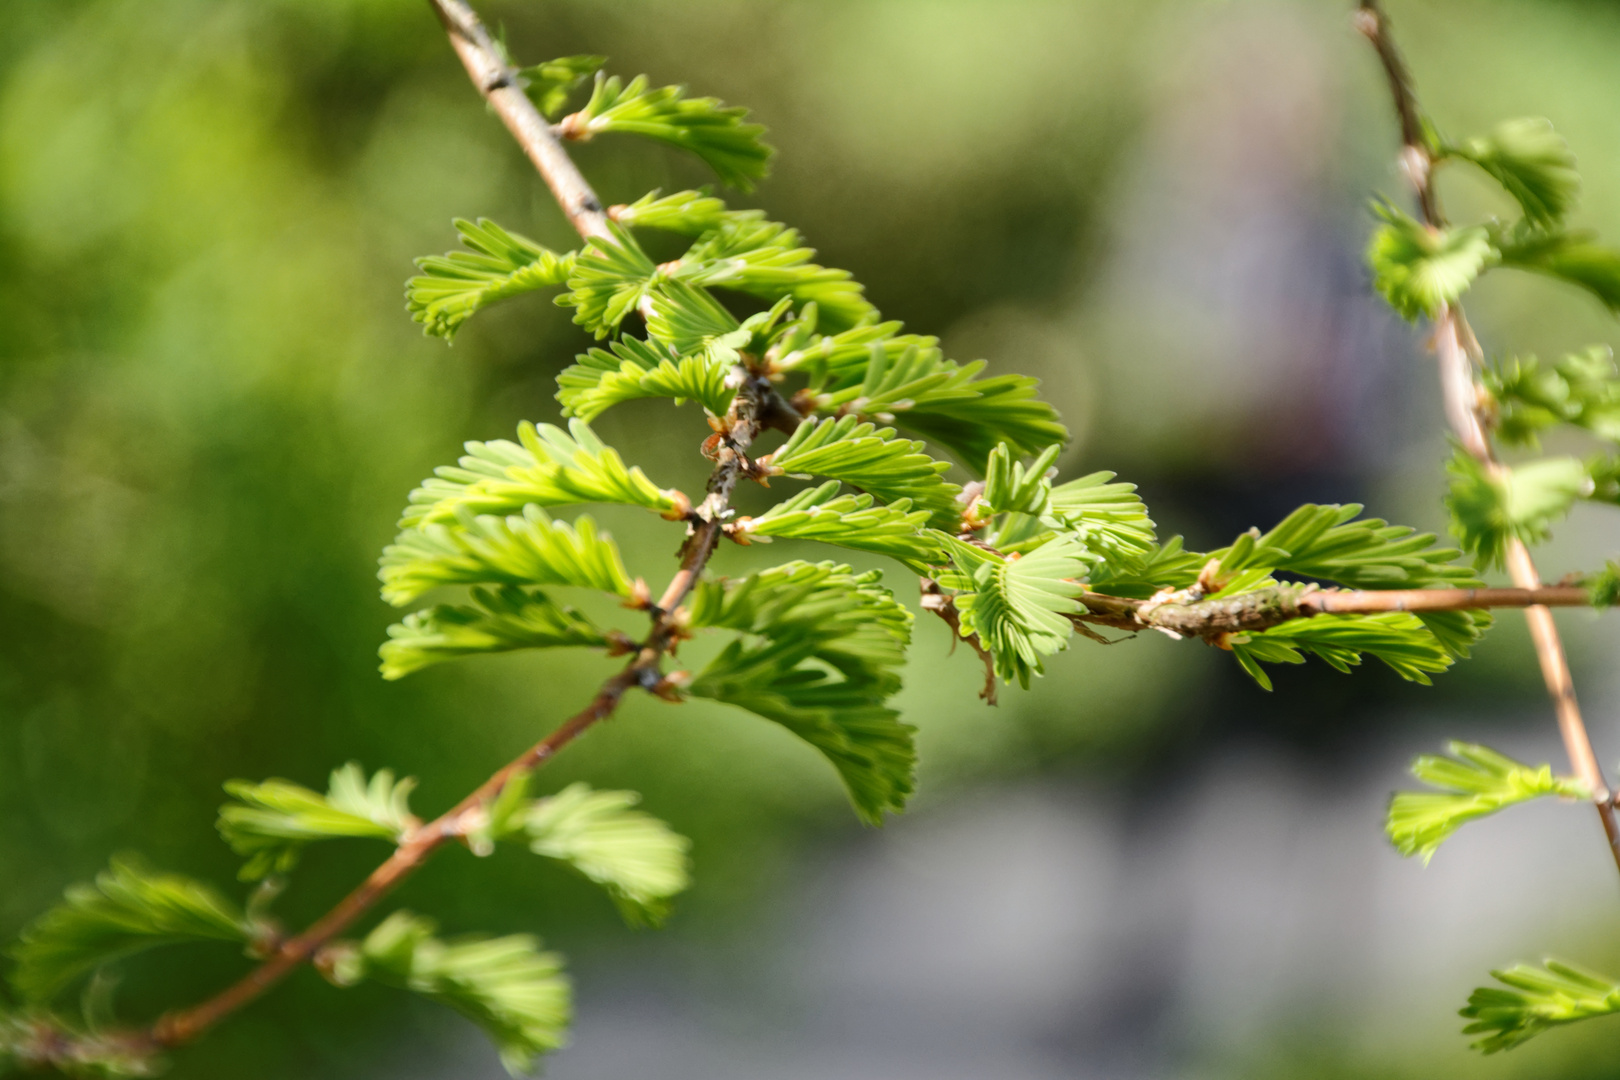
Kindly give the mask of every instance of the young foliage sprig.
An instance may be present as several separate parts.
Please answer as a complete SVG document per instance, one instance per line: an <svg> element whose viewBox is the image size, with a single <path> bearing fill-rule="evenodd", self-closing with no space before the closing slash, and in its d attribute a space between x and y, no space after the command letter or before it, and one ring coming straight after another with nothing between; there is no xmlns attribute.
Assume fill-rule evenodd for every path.
<svg viewBox="0 0 1620 1080"><path fill-rule="evenodd" d="M423 324L425 334L450 339L471 316L496 302L528 292L563 285L573 272L574 253L558 254L529 239L510 232L489 219L481 218L476 223L456 218L454 225L469 251L422 257L416 261L423 273L407 282L407 307L413 319Z"/></svg>
<svg viewBox="0 0 1620 1080"><path fill-rule="evenodd" d="M401 528L454 521L463 509L475 515L520 513L528 504L547 507L584 503L614 503L638 506L677 518L691 507L682 493L656 487L639 467L627 468L617 452L603 443L582 419L574 419L567 432L548 424L521 423L518 444L506 440L466 443L467 454L456 467L442 467L410 495L410 502L400 522Z"/></svg>
<svg viewBox="0 0 1620 1080"><path fill-rule="evenodd" d="M1459 1014L1472 1022L1463 1028L1464 1034L1485 1034L1471 1045L1487 1054L1510 1049L1555 1026L1620 1012L1620 985L1608 978L1565 963L1549 960L1541 970L1524 964L1490 973L1504 986L1477 988Z"/></svg>
<svg viewBox="0 0 1620 1080"><path fill-rule="evenodd" d="M764 127L747 121L747 109L724 106L717 98L686 98L683 86L651 88L646 76L638 76L626 84L619 77L599 74L591 98L584 107L558 125L566 138L580 140L604 133L634 134L684 149L704 160L726 184L747 192L766 175L774 150L763 141Z"/></svg>
<svg viewBox="0 0 1620 1080"><path fill-rule="evenodd" d="M358 944L330 947L322 965L331 981L342 988L373 981L417 993L455 1009L483 1028L497 1045L503 1065L515 1075L529 1071L539 1056L565 1045L572 1009L570 984L562 972L561 957L540 950L538 940L526 933L493 938L479 935L440 939L433 921L402 910L389 916Z"/></svg>
<svg viewBox="0 0 1620 1080"><path fill-rule="evenodd" d="M1392 797L1386 823L1386 833L1402 856L1420 855L1426 864L1444 841L1465 823L1490 815L1510 805L1545 796L1588 800L1591 794L1576 780L1554 776L1550 766L1529 767L1482 746L1454 741L1447 746L1450 757L1423 755L1415 760L1410 771L1418 779L1440 790L1433 792L1403 792Z"/></svg>
<svg viewBox="0 0 1620 1080"><path fill-rule="evenodd" d="M182 875L154 871L133 858L118 858L90 884L70 886L62 902L26 926L11 953L16 965L9 981L28 1000L44 1003L81 977L109 963L153 947L199 941L247 944L255 933L245 914L210 886Z"/></svg>
<svg viewBox="0 0 1620 1080"><path fill-rule="evenodd" d="M688 608L691 628L723 628L741 632L688 686L690 694L735 705L783 725L822 753L838 771L861 817L874 824L881 823L884 814L902 809L913 788L915 757L912 730L886 702L900 687L899 669L910 638L912 617L879 582L879 573L853 574L847 566L794 562L735 581L705 581L694 591Z"/></svg>

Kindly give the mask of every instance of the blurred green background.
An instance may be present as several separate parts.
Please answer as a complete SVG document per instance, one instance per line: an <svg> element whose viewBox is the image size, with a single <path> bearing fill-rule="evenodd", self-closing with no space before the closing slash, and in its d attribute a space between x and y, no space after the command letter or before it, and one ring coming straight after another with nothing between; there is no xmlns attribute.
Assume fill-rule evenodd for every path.
<svg viewBox="0 0 1620 1080"><path fill-rule="evenodd" d="M236 865L210 824L224 779L278 775L313 785L346 759L420 776L419 810L443 808L585 699L613 662L570 654L481 659L383 684L374 652L394 614L376 597L375 565L409 490L469 438L509 437L519 419L556 420L553 377L587 342L562 309L528 298L479 317L447 348L407 320L400 291L413 257L453 246L452 216L485 216L562 249L574 244L543 186L471 89L426 5L382 0L0 0L0 797L0 938L122 850L228 883ZM694 838L698 882L665 932L632 935L591 888L522 856L445 855L398 896L454 930L537 931L570 956L582 996L580 1044L551 1065L552 1076L907 1076L944 1043L884 989L858 1010L869 1027L908 1033L884 1053L826 1061L806 1046L847 1037L801 957L822 948L847 881L917 855L905 830L994 850L1007 836L952 828L986 819L1074 854L1076 821L1104 822L1116 888L1074 862L1093 899L1091 951L1034 950L1061 959L1073 1008L1025 1031L1016 1017L956 1066L975 1076L1620 1076L1603 1023L1488 1062L1467 1055L1450 1014L1488 967L1554 948L1598 966L1620 959L1612 883L1592 823L1553 813L1422 878L1380 846L1375 823L1408 749L1467 734L1556 754L1519 619L1509 617L1475 661L1424 691L1379 670L1288 669L1268 697L1212 652L1155 638L1107 649L1080 641L1034 690L980 706L975 663L923 621L903 700L924 754L918 810L875 836L856 827L829 768L774 726L714 706L634 700L544 775L644 791L648 808ZM1076 434L1064 473L1109 468L1140 484L1163 529L1209 546L1307 501L1367 501L1373 514L1438 526L1440 416L1419 341L1371 302L1359 263L1372 191L1400 196L1385 88L1342 3L1180 0L532 2L484 5L522 63L580 51L753 108L780 150L774 176L748 201L801 228L828 264L851 268L887 316L944 336L950 355L1037 374ZM1392 10L1427 102L1446 129L1464 135L1510 115L1548 115L1571 140L1588 187L1579 221L1620 237L1620 13L1605 2L1407 0ZM384 990L335 991L306 971L175 1062L174 1076L492 1075L493 1057L453 1018ZM1544 283L1506 277L1481 284L1469 309L1489 350L1550 352L1614 337L1596 306ZM646 402L607 414L595 428L662 483L697 491L706 471L696 413ZM708 182L700 165L654 147L603 139L577 156L608 202ZM129 965L119 999L142 1019L228 981L243 961L203 949ZM1618 751L1613 630L1580 612L1565 618L1601 752ZM314 916L378 857L358 843L311 852L283 906L290 922ZM680 532L608 511L632 572L662 582ZM1613 519L1578 514L1545 558L1548 578L1615 553ZM1200 932L1255 954L1308 909L1303 938L1332 947L1253 967L1198 959ZM920 947L950 953L982 931L987 913L967 907ZM1159 934L1136 902L1173 885L1171 866L1192 892ZM1483 185L1447 177L1454 209L1506 211ZM1228 789L1260 799L1223 828L1200 811ZM990 970L1026 986L1018 954L983 938ZM880 903L874 941L902 933L919 911ZM1200 931L1207 910L1262 913L1251 942L1224 920ZM1290 825L1325 805L1337 807L1326 832ZM632 1039L612 1016L663 1016ZM1199 893L1223 872L1256 890ZM724 569L760 564L766 552L731 549ZM921 876L920 897L958 888ZM1251 1002L1234 1021L1217 1004Z"/></svg>

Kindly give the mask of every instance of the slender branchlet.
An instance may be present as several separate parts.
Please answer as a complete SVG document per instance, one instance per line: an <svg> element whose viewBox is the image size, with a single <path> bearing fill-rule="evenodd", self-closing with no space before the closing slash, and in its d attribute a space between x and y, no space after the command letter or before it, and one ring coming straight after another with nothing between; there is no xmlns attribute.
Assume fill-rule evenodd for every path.
<svg viewBox="0 0 1620 1080"><path fill-rule="evenodd" d="M1458 302L1441 303L1434 322L1433 339L1447 420L1460 446L1499 482L1510 476L1495 454L1480 407L1488 398L1474 364L1484 357ZM1620 868L1620 821L1581 714L1563 644L1547 603L1527 606L1526 615L1543 678L1555 709L1560 732L1572 769L1591 794L1617 867ZM1373 44L1385 70L1402 129L1402 167L1417 196L1425 224L1434 231L1445 227L1434 185L1436 149L1422 116L1406 66L1392 36L1390 23L1378 0L1360 0L1356 27ZM1513 535L1506 540L1506 565L1511 578L1521 589L1536 589L1542 580L1523 538Z"/></svg>

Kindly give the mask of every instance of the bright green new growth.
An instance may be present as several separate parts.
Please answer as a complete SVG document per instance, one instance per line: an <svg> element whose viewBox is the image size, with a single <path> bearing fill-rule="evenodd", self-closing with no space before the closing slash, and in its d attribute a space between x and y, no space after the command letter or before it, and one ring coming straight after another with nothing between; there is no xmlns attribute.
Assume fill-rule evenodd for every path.
<svg viewBox="0 0 1620 1080"><path fill-rule="evenodd" d="M1589 576L1583 583L1588 591L1591 604L1598 608L1620 606L1620 561L1611 560L1597 573Z"/></svg>
<svg viewBox="0 0 1620 1080"><path fill-rule="evenodd" d="M1562 423L1577 426L1608 442L1620 442L1620 372L1616 371L1612 350L1601 344L1570 355L1553 365L1544 365L1533 356L1512 359L1485 373L1484 382L1496 405L1496 433L1505 444L1539 448L1539 433Z"/></svg>
<svg viewBox="0 0 1620 1080"><path fill-rule="evenodd" d="M529 1070L540 1055L564 1046L571 1017L571 990L558 955L540 951L537 939L525 934L494 938L473 935L447 940L434 937L434 922L402 910L389 916L357 945L332 949L327 971L334 984L345 987L369 980L418 993L454 1008L484 1029L498 1047L503 1065L515 1076Z"/></svg>
<svg viewBox="0 0 1620 1080"><path fill-rule="evenodd" d="M1620 252L1599 245L1590 234L1567 232L1563 222L1578 200L1581 187L1570 148L1546 120L1511 120L1480 137L1453 143L1438 137L1410 99L1401 65L1382 35L1385 23L1376 5L1364 2L1361 14L1389 70L1409 140L1415 128L1426 132L1424 146L1407 148L1428 221L1441 221L1427 171L1449 159L1466 160L1483 170L1518 204L1524 216L1516 222L1432 228L1386 206L1377 209L1384 221L1367 249L1375 286L1405 318L1449 316L1449 348L1479 352L1459 312L1445 312L1480 274L1497 265L1544 274L1587 290L1613 313L1620 313ZM1463 441L1448 464L1450 529L1481 569L1503 566L1512 545L1542 543L1579 498L1620 502L1620 457L1612 450L1585 461L1558 455L1505 466L1494 460L1489 438L1494 434L1505 444L1538 448L1541 433L1565 424L1612 443L1620 436L1620 383L1608 348L1597 347L1547 366L1532 357L1501 362L1466 389L1447 390L1452 409L1473 413L1485 431L1481 446L1466 422L1453 420ZM1413 773L1443 791L1397 794L1390 806L1387 833L1403 855L1421 854L1425 861L1461 824L1515 803L1546 795L1587 799L1592 795L1576 780L1553 777L1549 766L1532 769L1484 748L1454 742L1451 758L1419 757ZM1620 1010L1620 986L1571 967L1549 962L1545 972L1523 967L1493 974L1510 989L1477 989L1461 1014L1473 1020L1466 1033L1489 1033L1473 1045L1487 1054L1512 1047L1550 1026ZM1474 612L1423 616L1425 627L1451 652L1461 653L1484 626ZM1593 604L1606 605L1620 598L1620 574L1610 568L1585 580ZM1578 719L1566 737L1575 760L1591 751ZM1537 642L1545 667L1564 666L1555 640ZM1555 698L1570 694L1566 675L1546 678ZM1519 565L1514 576L1522 586L1526 566ZM1612 810L1600 808L1612 832ZM1321 622L1320 617L1295 624L1306 628Z"/></svg>
<svg viewBox="0 0 1620 1080"><path fill-rule="evenodd" d="M1226 640L1236 660L1266 690L1272 689L1271 680L1259 663L1304 663L1303 652L1315 655L1340 672L1348 673L1351 667L1360 664L1363 654L1378 658L1406 680L1429 686L1431 674L1445 671L1454 661L1453 655L1417 615L1391 612L1365 615L1322 615L1290 622L1262 631L1233 635Z"/></svg>
<svg viewBox="0 0 1620 1080"><path fill-rule="evenodd" d="M582 419L571 420L567 433L551 425L520 424L518 444L503 440L487 443L469 442L459 467L441 467L410 496L410 503L399 524L403 528L455 520L463 508L474 515L519 513L528 505L553 506L586 503L613 503L639 506L665 514L685 508L680 493L656 487L638 467L627 469L617 452L601 442Z"/></svg>
<svg viewBox="0 0 1620 1080"><path fill-rule="evenodd" d="M997 677L1027 688L1032 676L1042 672L1041 658L1063 650L1074 629L1067 616L1086 610L1076 598L1084 591L1078 580L1085 575L1090 560L1081 541L1071 537L1052 540L1022 557L1000 558L967 544L954 542L951 550L957 573L941 579L943 583L961 590L956 598L963 634L977 634L994 659Z"/></svg>
<svg viewBox="0 0 1620 1080"><path fill-rule="evenodd" d="M683 86L650 89L646 76L638 76L627 85L618 78L598 74L592 97L580 112L564 120L563 127L568 137L582 139L606 132L637 134L692 152L706 162L726 184L747 192L766 174L774 150L762 141L764 127L746 122L747 109L724 106L715 98L685 98Z"/></svg>
<svg viewBox="0 0 1620 1080"><path fill-rule="evenodd" d="M573 526L552 520L537 505L528 504L520 515L476 517L462 509L453 525L427 525L404 532L384 552L380 573L385 601L403 607L436 587L448 585L510 585L575 586L627 597L632 589L616 545L607 533L598 533L591 518L582 515Z"/></svg>
<svg viewBox="0 0 1620 1080"><path fill-rule="evenodd" d="M1442 154L1470 161L1491 176L1520 206L1527 221L1539 227L1555 227L1579 201L1580 185L1575 159L1567 143L1544 117L1506 120L1485 136L1467 139L1458 145L1442 147Z"/></svg>
<svg viewBox="0 0 1620 1080"><path fill-rule="evenodd" d="M1524 218L1506 228L1493 221L1478 225L1433 229L1386 203L1376 203L1373 210L1385 222L1373 235L1366 254L1376 288L1403 318L1436 317L1443 306L1455 302L1481 273L1497 265L1544 274L1584 288L1612 311L1620 311L1620 252L1597 244L1589 233L1564 231L1563 220L1579 199L1579 179L1567 144L1544 119L1522 119L1504 122L1486 136L1441 146L1436 168L1448 159L1471 161L1489 175L1520 205Z"/></svg>
<svg viewBox="0 0 1620 1080"><path fill-rule="evenodd" d="M1596 243L1590 233L1542 232L1526 224L1507 232L1493 231L1493 241L1501 266L1545 275L1585 289L1601 302L1611 313L1620 314L1620 252Z"/></svg>
<svg viewBox="0 0 1620 1080"><path fill-rule="evenodd" d="M897 425L949 450L970 472L981 473L987 457L999 443L1006 443L1021 453L1038 453L1053 444L1066 442L1069 435L1050 406L1036 398L1037 380L1016 374L981 378L985 361L960 365L943 357L935 338L901 333L899 322L876 323L829 335L816 333L818 314L808 307L797 323L790 324L767 353L773 371L804 373L809 379L808 392L817 411L854 413Z"/></svg>
<svg viewBox="0 0 1620 1080"><path fill-rule="evenodd" d="M610 224L611 237L597 237L575 258L566 282L568 291L556 299L559 306L575 307L574 322L602 338L614 334L626 317L636 312L665 276L625 228Z"/></svg>
<svg viewBox="0 0 1620 1080"><path fill-rule="evenodd" d="M217 825L222 837L238 855L248 858L238 876L243 880L257 880L273 873L286 873L294 867L305 843L338 838L374 838L396 843L420 823L409 809L408 796L417 784L414 778L395 779L390 769L379 770L368 783L359 764L351 762L333 772L325 795L286 780L272 779L257 784L240 779L227 782L224 788L234 801L221 806Z"/></svg>
<svg viewBox="0 0 1620 1080"><path fill-rule="evenodd" d="M1463 1028L1464 1034L1491 1033L1470 1045L1488 1054L1517 1046L1551 1027L1620 1011L1620 983L1562 962L1547 960L1544 970L1524 965L1490 973L1508 988L1482 987L1475 990L1459 1014L1473 1022Z"/></svg>
<svg viewBox="0 0 1620 1080"><path fill-rule="evenodd" d="M944 549L938 536L927 531L928 512L910 510L910 501L904 498L886 505L874 505L873 495L839 495L839 481L830 481L817 488L809 488L775 506L758 518L742 517L734 522L728 534L741 543L768 543L774 538L804 539L891 556L914 569L945 561Z"/></svg>
<svg viewBox="0 0 1620 1080"><path fill-rule="evenodd" d="M26 926L11 953L16 965L9 981L24 997L43 1004L81 976L108 963L153 947L195 941L249 942L254 930L244 914L209 886L184 876L156 872L129 858L116 859L91 885L75 885L66 890L64 901Z"/></svg>
<svg viewBox="0 0 1620 1080"><path fill-rule="evenodd" d="M1360 589L1408 589L1430 587L1465 587L1479 583L1474 572L1453 564L1459 553L1455 549L1435 547L1435 536L1373 518L1357 519L1363 508L1360 504L1328 505L1305 504L1264 535L1252 530L1230 547L1210 554L1221 560L1221 575L1244 570L1284 571Z"/></svg>
<svg viewBox="0 0 1620 1080"><path fill-rule="evenodd" d="M627 920L636 925L658 925L668 916L670 899L689 885L688 851L691 844L658 819L633 809L641 797L630 791L594 791L583 783L576 783L549 797L536 800L520 820L532 852L564 862L607 890Z"/></svg>
<svg viewBox="0 0 1620 1080"><path fill-rule="evenodd" d="M616 404L644 398L673 398L677 404L692 399L713 416L724 416L736 391L726 383L728 369L704 355L680 356L664 346L623 336L605 348L593 348L576 358L577 363L559 374L557 398L565 414L589 421Z"/></svg>
<svg viewBox="0 0 1620 1080"><path fill-rule="evenodd" d="M1375 204L1374 210L1386 223L1374 233L1367 252L1375 287L1398 313L1411 322L1422 316L1435 317L1443 307L1457 300L1496 256L1485 227L1434 230L1387 204Z"/></svg>
<svg viewBox="0 0 1620 1080"><path fill-rule="evenodd" d="M1544 542L1550 536L1552 524L1566 516L1577 499L1592 494L1596 486L1584 463L1572 457L1548 457L1509 469L1491 470L1460 449L1447 464L1450 486L1445 502L1452 516L1452 531L1466 550L1475 555L1480 567L1501 566L1509 539L1517 539L1529 544Z"/></svg>
<svg viewBox="0 0 1620 1080"><path fill-rule="evenodd" d="M383 677L392 680L431 665L469 655L533 648L576 646L608 647L615 643L614 632L604 631L575 609L555 603L542 592L507 585L495 590L473 588L467 605L439 605L410 615L388 628L389 640L379 649Z"/></svg>
<svg viewBox="0 0 1620 1080"><path fill-rule="evenodd" d="M1553 776L1549 765L1531 768L1480 745L1452 742L1447 746L1451 757L1424 755L1414 761L1411 774L1441 792L1400 792L1391 799L1385 831L1402 856L1420 855L1426 864L1444 841L1465 823L1483 817L1510 805L1549 795L1572 799L1590 799L1590 793L1574 779Z"/></svg>
<svg viewBox="0 0 1620 1080"><path fill-rule="evenodd" d="M514 777L480 816L467 836L469 847L480 857L494 853L499 840L527 841L530 851L562 862L605 889L627 922L636 926L658 925L668 916L671 898L689 886L689 842L657 818L632 808L641 800L634 791L594 791L585 783L576 783L551 796L527 798L533 772L525 770Z"/></svg>
<svg viewBox="0 0 1620 1080"><path fill-rule="evenodd" d="M847 483L888 502L903 499L929 514L942 527L950 528L961 517L956 498L961 488L942 479L949 465L924 455L922 442L894 438L894 429L879 429L852 416L818 422L806 421L781 448L760 460L775 474L823 476Z"/></svg>
<svg viewBox="0 0 1620 1080"><path fill-rule="evenodd" d="M578 55L560 58L522 69L517 73L524 84L525 93L547 119L556 120L574 91L595 75L607 61L607 56Z"/></svg>
<svg viewBox="0 0 1620 1080"><path fill-rule="evenodd" d="M689 693L741 707L780 724L823 753L839 773L861 818L879 825L885 812L899 812L912 792L916 758L912 731L885 702L900 688L899 672L910 637L912 617L879 582L878 572L856 575L845 566L794 562L736 581L714 580L702 582L688 601L691 628L725 628L745 635L730 643L689 685Z"/></svg>
<svg viewBox="0 0 1620 1080"><path fill-rule="evenodd" d="M423 274L407 282L407 307L413 319L423 324L425 334L450 339L465 321L480 310L503 299L563 283L571 273L575 255L555 253L529 239L507 231L491 220L480 218L476 224L459 218L453 223L470 251L421 258L416 261Z"/></svg>
<svg viewBox="0 0 1620 1080"><path fill-rule="evenodd" d="M1179 536L1162 542L1136 489L1104 471L1058 482L1068 433L1031 378L947 359L935 340L883 319L849 271L818 265L796 230L700 190L648 195L580 225L591 237L578 252L556 253L486 220L455 222L467 250L425 258L407 287L408 310L428 334L450 339L467 319L498 300L547 287L597 341L557 378L567 429L523 423L516 441L478 442L414 491L380 567L383 599L401 608L442 587L467 587L466 595L404 616L379 652L390 680L454 658L529 648L586 647L633 658L580 713L445 816L423 827L406 803L414 781L344 765L323 794L284 780L230 782L218 829L260 885L246 915L199 883L121 862L32 925L17 948L17 988L43 1002L89 971L147 946L191 939L245 942L259 956L281 939L264 911L308 842L362 837L399 845L387 868L455 839L483 857L505 840L562 863L603 888L631 924L657 925L689 881L689 842L637 807L639 795L573 784L548 797L528 796L532 769L635 690L728 703L784 726L831 762L862 821L875 825L906 806L917 770L914 731L893 707L914 618L872 571L798 560L733 579L715 573L713 545L814 541L895 559L921 579L922 605L985 658L992 678L1027 686L1088 622L1131 632L1153 624L1153 611L1261 613L1265 619L1177 627L1225 650L1268 691L1267 663L1301 664L1309 653L1344 673L1370 655L1419 684L1466 654L1492 621L1482 610L1389 611L1407 599L1383 597L1364 614L1313 614L1297 606L1320 582L1355 590L1474 588L1479 576L1430 535L1360 515L1360 505L1303 505L1268 532L1250 529L1214 552L1185 551ZM1568 280L1620 311L1620 255L1561 225L1580 193L1569 149L1545 121L1513 121L1460 144L1424 137L1434 155L1474 163L1523 208L1523 221L1432 228L1385 204L1368 250L1375 286L1406 319L1442 314L1489 268L1516 267ZM430 920L396 911L359 942L326 941L311 959L339 987L371 978L443 1001L486 1028L513 1072L565 1042L571 1004L559 961L526 935L440 940ZM515 80L566 141L630 132L693 151L727 184L749 190L773 153L742 109L601 74L602 58L578 55L522 69ZM1509 539L1540 540L1578 497L1620 502L1620 453L1545 459L1498 472L1461 453L1452 467L1452 530L1483 567L1498 562ZM1542 794L1585 799L1582 786L1474 746L1452 744L1453 758L1420 758L1413 772L1442 791L1396 795L1387 828L1399 850L1426 858L1462 823ZM1496 405L1481 412L1506 440L1532 445L1542 430L1569 423L1612 443L1620 433L1620 379L1607 352L1592 351L1543 368L1533 358L1502 365L1484 384ZM719 464L702 503L653 483L587 426L609 407L651 397L698 403L715 433L702 447ZM1466 1011L1486 1051L1509 1047L1549 1025L1620 1009L1620 988L1560 965L1497 974L1512 990L1477 990ZM589 516L555 521L547 509L596 503L644 507L685 530L680 572L661 604ZM588 588L654 617L645 639L602 625L542 590ZM821 480L751 517L734 517L732 486L782 476ZM150 1058L96 1042L94 1030L74 1037L79 1060L123 1076L150 1069ZM682 638L718 631L729 638L696 676L661 668ZM656 263L637 235L648 228L690 240L678 258ZM1585 581L1594 604L1620 599L1620 564ZM10 1044L27 1017L0 1017L0 1059ZM590 101L564 117L570 97L595 75ZM721 296L744 297L739 316Z"/></svg>

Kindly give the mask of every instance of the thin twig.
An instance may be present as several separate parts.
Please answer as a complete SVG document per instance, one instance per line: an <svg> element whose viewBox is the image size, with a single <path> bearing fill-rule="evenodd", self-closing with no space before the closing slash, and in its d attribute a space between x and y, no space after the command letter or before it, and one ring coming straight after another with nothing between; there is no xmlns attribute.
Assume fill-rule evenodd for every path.
<svg viewBox="0 0 1620 1080"><path fill-rule="evenodd" d="M961 627L960 614L955 606L953 597L943 591L938 582L930 578L921 578L920 583L920 607L932 612L947 624L953 634L953 651L956 640L965 641L974 651L983 665L985 678L979 697L991 706L998 705L996 674L994 658L982 643L977 634L964 634Z"/></svg>
<svg viewBox="0 0 1620 1080"><path fill-rule="evenodd" d="M512 68L475 13L463 0L428 0L449 34L450 41L476 87L507 127L550 188L560 207L583 238L609 236L608 218L599 199L554 134L550 124L525 94L518 73Z"/></svg>
<svg viewBox="0 0 1620 1080"><path fill-rule="evenodd" d="M1562 739L1576 776L1591 791L1616 864L1620 868L1620 823L1580 712L1565 652L1550 610L1544 603L1527 607L1527 619L1547 690L1554 703ZM1473 364L1479 348L1458 305L1444 306L1436 320L1434 342L1448 421L1465 450L1495 476L1501 476L1504 468L1496 459L1478 408L1481 395ZM1356 28L1371 41L1384 67L1402 128L1403 162L1429 228L1440 229L1444 223L1432 182L1433 160L1409 74L1391 35L1389 21L1377 0L1360 0ZM1507 545L1507 568L1515 584L1524 589L1538 588L1541 579L1526 546L1515 537Z"/></svg>
<svg viewBox="0 0 1620 1080"><path fill-rule="evenodd" d="M1102 625L1125 630L1159 629L1220 644L1223 634L1262 631L1290 621L1327 614L1374 614L1392 612L1438 612L1543 606L1585 606L1591 601L1585 589L1573 586L1542 586L1535 588L1496 588L1381 590L1322 589L1313 584L1285 583L1222 599L1159 603L1089 591L1080 598L1088 611L1071 616L1076 623Z"/></svg>

